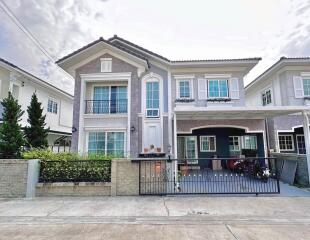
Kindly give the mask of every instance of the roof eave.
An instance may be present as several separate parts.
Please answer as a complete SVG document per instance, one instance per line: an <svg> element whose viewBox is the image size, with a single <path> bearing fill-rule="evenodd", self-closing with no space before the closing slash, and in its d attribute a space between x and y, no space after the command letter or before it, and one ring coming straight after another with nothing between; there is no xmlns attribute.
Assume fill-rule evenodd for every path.
<svg viewBox="0 0 310 240"><path fill-rule="evenodd" d="M147 60L134 55L119 48L109 43L101 38L100 39L93 42L94 43L89 44L84 47L79 49L72 53L60 59L55 62L57 65L65 70L70 67L70 61L77 58L87 51L89 51L91 47L92 48L99 45L99 44L103 44L109 47L110 48L129 56L134 59L140 64L146 67L149 67L149 64Z"/></svg>
<svg viewBox="0 0 310 240"><path fill-rule="evenodd" d="M37 83L37 84L46 86L51 89L55 90L61 94L66 96L72 100L73 100L74 96L64 91L41 79L26 71L13 64L8 64L6 60L6 62L2 61L0 61L0 62L6 66L6 68L11 70L12 71L16 71L21 74L31 79Z"/></svg>
<svg viewBox="0 0 310 240"><path fill-rule="evenodd" d="M273 74L273 72L278 71L280 67L281 68L288 65L290 63L310 63L310 58L289 58L281 57L280 59L265 71L250 83L245 87L245 91L247 91L252 87L264 79Z"/></svg>

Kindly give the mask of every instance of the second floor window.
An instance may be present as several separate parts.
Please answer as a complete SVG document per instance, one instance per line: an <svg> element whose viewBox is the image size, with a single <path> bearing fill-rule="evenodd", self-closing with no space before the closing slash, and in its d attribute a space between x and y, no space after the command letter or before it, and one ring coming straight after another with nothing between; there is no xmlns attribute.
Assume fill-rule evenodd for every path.
<svg viewBox="0 0 310 240"><path fill-rule="evenodd" d="M92 106L91 105L87 103L87 108L92 107L92 113L102 114L115 113L126 113L127 111L127 87L125 86L101 86L99 87L94 87L93 103ZM87 113L90 113L89 109L87 109Z"/></svg>
<svg viewBox="0 0 310 240"><path fill-rule="evenodd" d="M159 82L157 81L155 82L147 82L146 85L146 116L151 118L158 117L159 117Z"/></svg>
<svg viewBox="0 0 310 240"><path fill-rule="evenodd" d="M58 108L58 104L55 100L49 99L48 102L47 111L51 113L57 114Z"/></svg>
<svg viewBox="0 0 310 240"><path fill-rule="evenodd" d="M268 89L262 92L262 105L264 106L268 105L272 103L272 96L271 89Z"/></svg>
<svg viewBox="0 0 310 240"><path fill-rule="evenodd" d="M211 98L228 98L228 80L226 79L211 79L209 80L208 81L208 97Z"/></svg>
<svg viewBox="0 0 310 240"><path fill-rule="evenodd" d="M178 83L178 93L179 93L177 97L181 99L187 98L191 98L191 85L189 80L179 80Z"/></svg>
<svg viewBox="0 0 310 240"><path fill-rule="evenodd" d="M305 79L304 77L303 82L304 97L305 96L310 96L310 78L308 79L309 78Z"/></svg>

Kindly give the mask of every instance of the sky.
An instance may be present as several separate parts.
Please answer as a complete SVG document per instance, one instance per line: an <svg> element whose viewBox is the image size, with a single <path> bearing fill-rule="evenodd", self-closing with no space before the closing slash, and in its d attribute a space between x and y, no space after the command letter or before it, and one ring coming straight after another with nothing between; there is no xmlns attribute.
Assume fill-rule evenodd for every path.
<svg viewBox="0 0 310 240"><path fill-rule="evenodd" d="M0 57L9 61L45 80L73 94L74 80L53 62L58 59L101 37L108 39L115 34L172 60L193 59L209 59L259 57L264 59L245 77L245 85L253 80L282 56L295 57L310 56L310 0L191 0L159 0L153 1L145 0L37 0L0 0L0 7L2 2L6 5L19 21L44 48L52 58L47 57L33 41L12 20L4 10L0 8Z"/></svg>

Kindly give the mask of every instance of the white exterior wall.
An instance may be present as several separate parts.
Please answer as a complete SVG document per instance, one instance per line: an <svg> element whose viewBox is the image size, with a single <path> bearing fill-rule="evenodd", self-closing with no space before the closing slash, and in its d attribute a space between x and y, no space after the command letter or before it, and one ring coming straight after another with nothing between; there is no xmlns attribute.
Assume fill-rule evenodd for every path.
<svg viewBox="0 0 310 240"><path fill-rule="evenodd" d="M50 127L50 130L68 133L71 133L72 123L73 98L62 93L51 87L47 87L43 86L20 74L13 71L9 71L3 68L0 68L1 92L0 99L7 97L8 91L11 90L13 84L19 85L18 101L22 108L25 112L22 117L21 122L21 126L26 126L28 116L27 112L27 108L30 103L31 97L34 92L36 92L39 100L42 104L43 110L43 114L46 114L46 119L47 127ZM49 113L47 111L48 100L50 97L58 102L57 114Z"/></svg>
<svg viewBox="0 0 310 240"><path fill-rule="evenodd" d="M295 76L300 76L304 72L310 72L310 66L286 66L281 68L277 71L272 72L268 77L262 79L257 83L252 86L245 91L245 98L247 106L262 106L262 99L261 94L263 90L270 87L272 90L272 101L273 101L271 105L276 106L301 106L305 104L302 98L295 98L293 78Z"/></svg>

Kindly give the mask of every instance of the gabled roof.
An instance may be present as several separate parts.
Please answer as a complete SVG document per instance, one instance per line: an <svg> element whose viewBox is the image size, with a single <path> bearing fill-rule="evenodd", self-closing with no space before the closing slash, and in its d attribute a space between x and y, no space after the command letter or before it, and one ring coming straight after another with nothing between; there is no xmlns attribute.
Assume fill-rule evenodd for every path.
<svg viewBox="0 0 310 240"><path fill-rule="evenodd" d="M272 65L265 71L250 83L244 88L247 90L254 85L266 77L279 68L280 68L283 63L301 63L305 61L310 63L310 57L288 57L282 56L279 60Z"/></svg>
<svg viewBox="0 0 310 240"><path fill-rule="evenodd" d="M48 86L49 87L54 89L71 98L74 96L61 89L39 78L19 67L8 61L4 59L0 58L0 62L1 62L16 70L21 73L34 79L40 83Z"/></svg>
<svg viewBox="0 0 310 240"><path fill-rule="evenodd" d="M196 64L200 67L203 63L208 65L211 64L249 64L251 65L249 69L253 68L261 58L256 57L254 58L227 59L217 59L195 60L170 60L163 56L151 51L131 42L116 35L114 35L111 39L105 40L101 37L93 42L83 47L60 59L56 61L57 64L61 65L64 61L73 56L80 53L85 50L101 42L103 42L134 56L146 61L148 64L148 56L152 56L156 58L166 64L173 66L183 66L187 64L191 65Z"/></svg>
<svg viewBox="0 0 310 240"><path fill-rule="evenodd" d="M167 58L154 52L142 47L127 40L116 35L115 35L111 38L107 40L110 42L115 42L119 41L145 52L149 54L159 58L173 64L174 63L192 63L211 62L234 62L245 61L243 62L250 61L259 61L262 59L257 57L253 58L249 58L231 59L208 59L188 60L170 60Z"/></svg>
<svg viewBox="0 0 310 240"><path fill-rule="evenodd" d="M121 46L119 46L116 44L114 44L106 40L101 37L100 38L88 44L73 52L61 58L56 61L56 64L58 64L71 57L93 46L101 42L102 42L117 48L125 52L141 59L147 61L147 58L146 58L142 55L128 49Z"/></svg>
<svg viewBox="0 0 310 240"><path fill-rule="evenodd" d="M167 58L154 52L142 47L127 40L116 35L112 36L114 37L108 39L109 42L113 43L114 41L118 40L127 44L135 48L140 49L140 50L145 52L149 54L159 58L168 62L170 62L171 61Z"/></svg>

